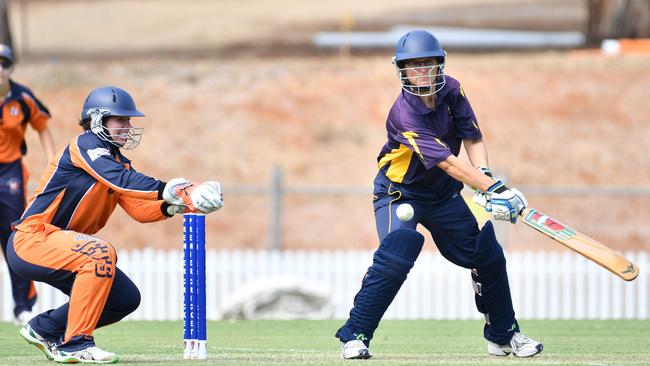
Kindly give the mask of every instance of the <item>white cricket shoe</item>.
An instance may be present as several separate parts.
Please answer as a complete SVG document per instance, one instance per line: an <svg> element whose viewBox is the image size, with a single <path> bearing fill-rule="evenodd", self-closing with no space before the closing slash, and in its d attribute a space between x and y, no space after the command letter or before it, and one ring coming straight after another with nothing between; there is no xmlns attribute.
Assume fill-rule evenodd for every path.
<svg viewBox="0 0 650 366"><path fill-rule="evenodd" d="M53 351L56 344L47 340L34 331L28 324L20 329L19 334L29 343L35 346L41 350L45 354L48 359L53 360L54 356Z"/></svg>
<svg viewBox="0 0 650 366"><path fill-rule="evenodd" d="M66 352L66 351L55 349L53 351L54 361L60 363L84 363L107 364L117 363L119 361L119 357L117 354L100 349L99 347L93 346L82 350Z"/></svg>
<svg viewBox="0 0 650 366"><path fill-rule="evenodd" d="M30 311L23 311L17 315L14 319L14 325L19 326L25 326L35 315Z"/></svg>
<svg viewBox="0 0 650 366"><path fill-rule="evenodd" d="M543 344L527 337L520 332L516 332L508 344L504 345L499 345L488 340L488 353L497 356L506 356L512 353L517 357L531 357L542 352L543 348Z"/></svg>
<svg viewBox="0 0 650 366"><path fill-rule="evenodd" d="M343 359L368 359L372 357L372 355L369 350L367 346L360 340L352 340L341 344L341 355Z"/></svg>

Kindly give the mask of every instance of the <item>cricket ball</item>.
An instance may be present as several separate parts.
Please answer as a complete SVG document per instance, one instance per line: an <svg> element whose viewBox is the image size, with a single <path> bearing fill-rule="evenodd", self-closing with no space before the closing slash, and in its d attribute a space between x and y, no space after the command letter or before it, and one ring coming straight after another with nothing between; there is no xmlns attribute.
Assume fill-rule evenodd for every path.
<svg viewBox="0 0 650 366"><path fill-rule="evenodd" d="M412 219L414 215L414 210L413 208L410 204L406 203L404 204L400 204L396 209L396 215L400 221L406 222Z"/></svg>

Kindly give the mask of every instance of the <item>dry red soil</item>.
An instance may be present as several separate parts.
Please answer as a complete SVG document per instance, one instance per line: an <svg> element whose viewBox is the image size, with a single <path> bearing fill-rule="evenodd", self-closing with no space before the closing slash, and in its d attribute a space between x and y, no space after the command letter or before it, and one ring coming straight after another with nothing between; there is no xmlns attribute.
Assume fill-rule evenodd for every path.
<svg viewBox="0 0 650 366"><path fill-rule="evenodd" d="M165 180L181 175L196 180L218 179L225 184L226 208L208 218L208 245L212 248L267 248L270 215L268 196L237 194L242 187L269 184L271 166L281 166L288 186L367 187L368 195L299 195L285 197L284 248L374 248L376 243L370 190L376 167L375 156L385 141L384 118L400 89L390 62L391 50L345 58L301 50L285 56L282 51L305 45L316 28L333 30L347 13L355 17L358 27L388 23L389 13L408 20L430 9L430 1L411 1L396 8L396 1L377 1L371 12L363 0L350 7L334 2L322 9L309 9L300 1L284 1L287 10L267 19L263 0L243 11L236 1L197 2L191 15L171 1L134 2L82 2L37 2L30 6L30 56L19 64L14 78L29 85L53 111L52 129L60 149L78 132L77 120L84 97L97 85L116 84L129 90L147 116L138 124L146 129L141 146L128 154L136 169ZM451 51L446 71L461 81L476 112L489 147L491 164L513 186L650 187L649 58L640 56L603 57L595 53L553 51L526 53L460 53ZM529 197L530 204L616 248L650 250L649 197ZM146 225L136 224L119 209L109 223L98 235L123 248L149 246L169 248L181 247L181 219ZM558 248L553 243L521 225L504 226L510 248ZM553 2L561 11L553 16L563 27L547 19L547 24L570 29L585 16L579 7ZM34 185L45 165L36 136L30 132L28 162ZM88 22L93 13L102 14L104 27L112 29L110 38ZM249 53L227 54L237 44L253 45ZM464 24L485 25L488 16L463 19ZM284 46L276 52L260 46L259 39ZM223 22L206 23L203 14L221 14ZM159 5L151 17L135 20L153 4ZM460 17L470 1L462 1L453 10ZM51 15L54 8L68 22L57 24ZM524 20L536 25L535 12L527 11ZM215 52L196 52L203 44ZM493 1L500 6L515 1ZM181 52L164 53L178 46Z"/></svg>

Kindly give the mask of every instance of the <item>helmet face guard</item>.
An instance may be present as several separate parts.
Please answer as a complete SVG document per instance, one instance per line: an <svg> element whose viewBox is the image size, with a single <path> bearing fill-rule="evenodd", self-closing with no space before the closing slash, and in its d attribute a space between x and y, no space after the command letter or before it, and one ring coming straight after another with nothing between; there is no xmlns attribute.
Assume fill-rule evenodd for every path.
<svg viewBox="0 0 650 366"><path fill-rule="evenodd" d="M443 58L442 63L433 63L430 65L422 65L425 63L420 63L420 66L407 67L408 61L399 63L393 62L396 66L398 77L403 90L411 94L418 96L428 96L433 95L440 91L444 86L446 82L444 71L445 64Z"/></svg>
<svg viewBox="0 0 650 366"><path fill-rule="evenodd" d="M134 127L126 128L106 128L103 123L105 117L110 117L110 112L106 110L97 109L93 111L89 111L90 120L90 130L102 140L106 141L120 148L127 150L132 150L138 146L144 132L144 128L138 128ZM125 141L123 143L119 142L120 138Z"/></svg>
<svg viewBox="0 0 650 366"><path fill-rule="evenodd" d="M98 88L92 91L87 97L82 110L81 119L84 120L90 119L90 131L96 135L101 139L123 149L130 150L138 146L145 128L106 128L104 124L107 117L139 117L145 115L137 110L134 100L125 90L117 87L108 86Z"/></svg>
<svg viewBox="0 0 650 366"><path fill-rule="evenodd" d="M446 82L444 74L445 60L446 53L435 36L426 31L421 30L417 30L408 33L401 37L396 46L395 56L393 58L393 63L396 67L401 86L404 91L417 96L426 96L433 95L440 91L444 86ZM411 62L414 60L420 60L420 62Z"/></svg>

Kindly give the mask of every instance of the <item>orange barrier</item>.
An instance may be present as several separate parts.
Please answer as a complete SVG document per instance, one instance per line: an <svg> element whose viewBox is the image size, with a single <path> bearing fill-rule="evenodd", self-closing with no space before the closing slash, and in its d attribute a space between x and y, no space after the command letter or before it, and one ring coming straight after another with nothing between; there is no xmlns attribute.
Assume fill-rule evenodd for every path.
<svg viewBox="0 0 650 366"><path fill-rule="evenodd" d="M650 39L619 39L618 42L620 49L619 53L631 53L650 54Z"/></svg>

